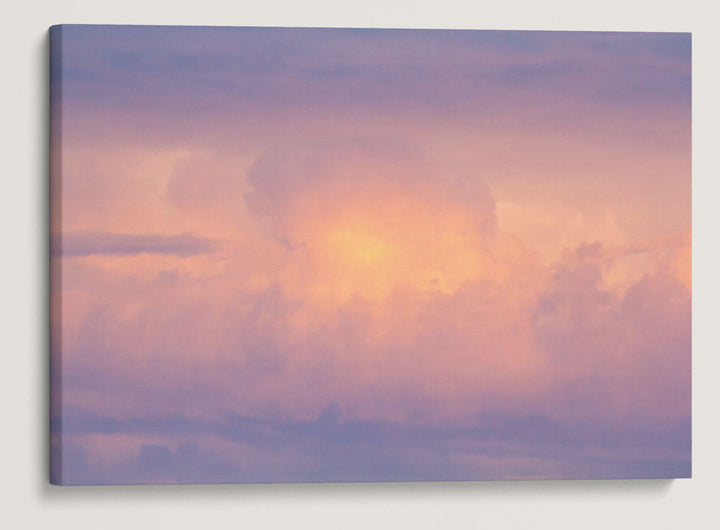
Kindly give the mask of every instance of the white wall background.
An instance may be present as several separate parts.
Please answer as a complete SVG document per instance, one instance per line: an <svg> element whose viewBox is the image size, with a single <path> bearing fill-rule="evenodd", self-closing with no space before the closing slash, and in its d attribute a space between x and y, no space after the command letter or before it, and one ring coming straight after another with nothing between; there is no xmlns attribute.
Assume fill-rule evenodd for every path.
<svg viewBox="0 0 720 530"><path fill-rule="evenodd" d="M332 0L119 0L113 3L88 0L30 0L5 3L2 12L0 76L0 247L3 259L0 263L0 429L0 520L4 528L223 528L440 528L474 527L507 528L720 528L720 363L719 251L720 143L720 8L711 0L566 0L426 1L365 0L348 5ZM693 31L694 217L693 479L673 481L582 481L426 484L391 484L60 488L47 485L47 250L47 86L47 27L57 23L139 23L146 24L397 27L584 30Z"/></svg>

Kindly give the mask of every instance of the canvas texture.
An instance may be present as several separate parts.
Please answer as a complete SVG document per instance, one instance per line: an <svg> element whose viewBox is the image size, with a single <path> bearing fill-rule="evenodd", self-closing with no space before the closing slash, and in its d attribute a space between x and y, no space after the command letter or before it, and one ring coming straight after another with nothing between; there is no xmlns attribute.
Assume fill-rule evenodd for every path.
<svg viewBox="0 0 720 530"><path fill-rule="evenodd" d="M117 484L675 478L691 476L691 34L504 31L60 25L50 29L51 239L51 483L67 485Z"/></svg>

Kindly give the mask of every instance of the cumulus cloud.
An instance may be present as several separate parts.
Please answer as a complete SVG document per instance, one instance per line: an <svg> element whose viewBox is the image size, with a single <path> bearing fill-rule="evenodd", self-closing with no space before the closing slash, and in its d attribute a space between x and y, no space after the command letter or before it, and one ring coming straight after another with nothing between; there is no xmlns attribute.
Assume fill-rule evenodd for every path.
<svg viewBox="0 0 720 530"><path fill-rule="evenodd" d="M65 410L64 427L76 443L68 446L67 463L78 457L75 481L208 481L379 480L503 478L661 476L668 473L687 474L689 403L689 291L661 266L621 291L609 288L605 279L619 252L596 243L570 249L548 269L516 239L497 230L491 196L483 185L461 191L443 175L410 163L423 157L412 151L387 159L353 147L303 154L308 164L294 163L282 173L282 155L263 155L251 172L248 202L260 226L264 220L283 257L273 269L262 253L225 256L222 266L209 275L175 271L137 278L116 290L114 269L78 269L67 266L68 286L112 295L113 304L84 295L73 298L87 301L64 312L63 357ZM112 465L99 472L104 451L97 437L132 436ZM341 205L365 215L361 228L371 233L332 240L334 228L356 230L357 214L346 217ZM258 285L245 282L246 270L263 270L268 282ZM381 202L390 196L405 208L399 219ZM416 170L383 172L382 162ZM446 218L446 231L424 232ZM280 467L260 463L284 454ZM404 258L391 258L393 245L403 248ZM447 262L434 261L432 251L438 249ZM294 181L291 167L302 168Z"/></svg>
<svg viewBox="0 0 720 530"><path fill-rule="evenodd" d="M343 301L354 295L378 299L396 288L450 291L486 272L490 260L489 247L494 243L495 225L494 201L479 175L455 174L450 168L436 167L415 144L379 137L353 137L307 144L292 145L266 151L249 169L248 182L253 189L245 196L248 206L267 227L268 234L287 249L290 266L286 269L285 284L288 289L323 298L337 296Z"/></svg>
<svg viewBox="0 0 720 530"><path fill-rule="evenodd" d="M623 293L607 291L602 284L602 247L598 244L582 246L567 254L562 262L557 265L553 279L547 290L539 299L535 316L539 346L545 350L560 376L558 388L572 395L574 406L591 406L596 414L642 414L659 419L689 417L691 330L690 291L675 277L662 270L642 276ZM565 400L567 395L556 399Z"/></svg>
<svg viewBox="0 0 720 530"><path fill-rule="evenodd" d="M293 215L323 214L328 216L348 207L343 201L359 201L361 207L374 214L392 213L382 210L407 208L405 202L419 201L419 206L431 211L436 207L441 208L465 207L474 217L475 229L490 230L494 227L494 201L479 175L458 175L447 168L436 167L423 151L413 143L392 138L365 136L321 141L280 147L265 151L249 169L248 180L252 188L247 197L248 204L257 212L288 223L295 221Z"/></svg>

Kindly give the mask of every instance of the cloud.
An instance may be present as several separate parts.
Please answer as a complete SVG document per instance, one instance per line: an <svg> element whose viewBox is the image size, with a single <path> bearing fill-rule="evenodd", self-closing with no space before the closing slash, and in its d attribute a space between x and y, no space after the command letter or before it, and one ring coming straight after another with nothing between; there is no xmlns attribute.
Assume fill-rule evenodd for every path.
<svg viewBox="0 0 720 530"><path fill-rule="evenodd" d="M530 32L267 28L181 28L101 26L63 26L63 47L69 52L63 59L61 80L71 89L62 92L81 98L89 106L112 99L113 107L140 109L144 112L172 109L176 113L222 113L223 108L248 110L259 105L275 107L401 109L430 114L458 109L488 112L496 105L520 104L531 94L540 92L560 106L573 101L635 105L672 106L689 102L689 34L569 32Z"/></svg>
<svg viewBox="0 0 720 530"><path fill-rule="evenodd" d="M185 215L191 215L195 213L206 216L209 210L216 212L221 209L227 210L224 214L229 217L243 206L242 195L248 189L245 180L243 159L236 156L219 156L215 153L201 152L191 154L177 160L166 188L167 201Z"/></svg>
<svg viewBox="0 0 720 530"><path fill-rule="evenodd" d="M168 201L200 218L217 215L216 223L228 221L237 201L248 203L242 233L214 264L166 258L210 252L214 241L197 237L76 232L66 234L70 256L145 254L142 270L109 266L118 259L69 260L63 271L62 396L64 410L88 410L85 416L64 415L65 434L76 442L68 446L67 466L77 459L75 482L370 480L656 476L687 473L686 427L689 416L689 291L670 274L679 240L665 236L613 247L594 242L569 249L548 267L495 221L495 201L480 172L456 174L453 167L437 164L418 143L380 137L352 136L320 141L269 145L257 158L242 185L233 166L205 154L178 164L166 187ZM645 255L655 248L668 248L667 260L648 264L620 290L607 284L609 271L627 256ZM105 443L114 451L104 464Z"/></svg>
<svg viewBox="0 0 720 530"><path fill-rule="evenodd" d="M493 227L494 219L494 204L488 189L477 175L457 175L454 171L435 165L419 145L411 141L378 134L301 142L266 149L248 170L248 182L253 187L246 198L259 213L281 216L303 205L298 203L319 193L324 194L317 199L327 199L325 208L343 207L341 200L350 197L368 200L372 197L376 201L384 195L400 195L426 203L435 202L443 206L461 205L472 208L477 218L477 228Z"/></svg>
<svg viewBox="0 0 720 530"><path fill-rule="evenodd" d="M566 255L563 261L557 265L552 283L538 301L535 318L539 346L547 352L555 371L560 375L556 390L565 392L565 396L556 396L557 403L565 400L567 405L592 408L595 414L639 414L660 419L690 417L691 293L681 282L662 268L637 280L623 293L606 290L603 285L602 262L604 258L601 244L581 246Z"/></svg>
<svg viewBox="0 0 720 530"><path fill-rule="evenodd" d="M375 298L385 296L396 288L456 290L463 282L473 280L489 257L488 248L495 232L494 202L488 189L476 175L458 175L446 168L435 166L414 143L376 136L343 138L284 146L264 152L248 170L248 183L252 190L245 195L248 208L266 224L270 235L287 249L290 263L286 283L290 290L298 289L321 298L336 295L343 300L353 295Z"/></svg>
<svg viewBox="0 0 720 530"><path fill-rule="evenodd" d="M569 251L548 279L520 253L506 282L498 276L463 284L455 292L398 290L383 300L351 298L334 307L315 306L278 284L258 292L234 291L233 297L202 302L184 281L169 284L160 278L130 287L111 304L95 304L64 327L63 436L74 441L67 449L68 482L82 483L397 480L457 480L519 478L594 478L686 476L689 472L689 292L673 277L659 273L640 279L623 294L603 288L604 247L595 244ZM104 457L107 440L117 440L123 447ZM228 286L226 275L213 281Z"/></svg>
<svg viewBox="0 0 720 530"><path fill-rule="evenodd" d="M54 236L51 255L61 257L80 257L100 255L123 256L142 254L163 254L184 257L213 252L216 242L212 240L198 237L188 234L173 235L157 234L127 234L103 232L70 232Z"/></svg>
<svg viewBox="0 0 720 530"><path fill-rule="evenodd" d="M99 483L218 482L242 481L249 482L440 480L498 480L512 478L595 478L689 476L689 467L686 458L690 449L686 423L681 421L666 425L620 426L611 421L586 420L567 422L536 415L483 415L461 423L443 422L432 424L378 421L343 421L326 411L317 418L305 421L277 420L230 415L218 421L172 417L136 417L121 421L111 421L93 414L70 411L66 422L66 436L74 442L65 450L70 473L64 480L70 483ZM109 450L99 441L120 433L124 438L121 447ZM272 454L280 465L271 465L265 460ZM95 469L83 464L99 461Z"/></svg>
<svg viewBox="0 0 720 530"><path fill-rule="evenodd" d="M53 422L54 451L62 453L62 478L72 483L551 478L685 476L689 471L690 338L689 131L686 109L689 37L680 35L259 29L190 29L154 28L68 28L64 48L62 207L65 233L54 238L54 256L94 258L64 260L60 290L62 329L52 337L63 423Z"/></svg>

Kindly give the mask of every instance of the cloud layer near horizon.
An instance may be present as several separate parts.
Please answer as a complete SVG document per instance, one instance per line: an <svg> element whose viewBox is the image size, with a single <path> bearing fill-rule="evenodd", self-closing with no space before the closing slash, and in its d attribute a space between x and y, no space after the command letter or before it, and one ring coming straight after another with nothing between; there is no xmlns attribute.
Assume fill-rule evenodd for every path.
<svg viewBox="0 0 720 530"><path fill-rule="evenodd" d="M55 420L57 478L67 483L220 482L655 477L688 476L690 467L690 214L688 49L683 35L424 32L432 47L414 32L189 29L182 44L172 38L177 29L113 29L108 33L72 27L64 29L63 100L62 223L61 281L52 285L60 299L61 332L54 333L54 360L61 359L62 413ZM234 119L217 119L216 108Z"/></svg>

